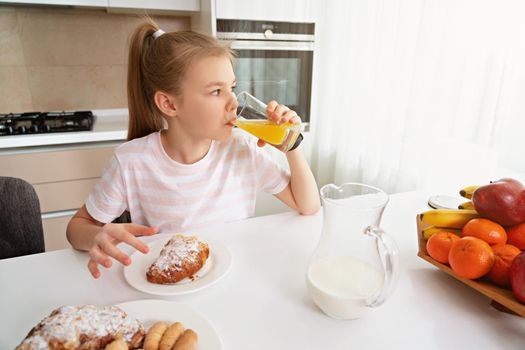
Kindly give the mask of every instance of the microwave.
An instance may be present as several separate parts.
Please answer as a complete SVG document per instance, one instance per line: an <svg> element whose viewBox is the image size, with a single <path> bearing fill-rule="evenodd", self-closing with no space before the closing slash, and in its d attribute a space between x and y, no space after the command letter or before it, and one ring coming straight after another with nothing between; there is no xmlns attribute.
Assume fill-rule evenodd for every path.
<svg viewBox="0 0 525 350"><path fill-rule="evenodd" d="M217 19L217 38L222 41L227 42L237 55L234 67L237 83L236 92L246 91L266 103L271 100L275 100L297 112L307 130L309 129L311 100L315 26L314 23L298 23Z"/></svg>

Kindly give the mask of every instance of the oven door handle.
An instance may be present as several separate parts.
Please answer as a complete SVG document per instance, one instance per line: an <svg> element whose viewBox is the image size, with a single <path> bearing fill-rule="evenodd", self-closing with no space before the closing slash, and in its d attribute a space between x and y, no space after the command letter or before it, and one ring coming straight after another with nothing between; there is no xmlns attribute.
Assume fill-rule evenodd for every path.
<svg viewBox="0 0 525 350"><path fill-rule="evenodd" d="M230 47L235 50L256 50L293 51L314 51L314 42L305 42L283 41L257 41L237 40L234 41L226 41L230 43Z"/></svg>

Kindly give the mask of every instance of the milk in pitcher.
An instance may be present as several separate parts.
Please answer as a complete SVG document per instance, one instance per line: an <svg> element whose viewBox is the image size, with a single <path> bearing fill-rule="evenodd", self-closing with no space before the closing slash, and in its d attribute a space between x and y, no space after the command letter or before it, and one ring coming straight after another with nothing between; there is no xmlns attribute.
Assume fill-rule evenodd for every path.
<svg viewBox="0 0 525 350"><path fill-rule="evenodd" d="M372 309L367 306L367 299L370 297L379 293L382 287L383 281L383 274L373 266L358 259L348 256L327 256L313 263L310 267L307 274L307 285L311 296L314 301L324 312L332 317L343 319L353 319L361 317Z"/></svg>

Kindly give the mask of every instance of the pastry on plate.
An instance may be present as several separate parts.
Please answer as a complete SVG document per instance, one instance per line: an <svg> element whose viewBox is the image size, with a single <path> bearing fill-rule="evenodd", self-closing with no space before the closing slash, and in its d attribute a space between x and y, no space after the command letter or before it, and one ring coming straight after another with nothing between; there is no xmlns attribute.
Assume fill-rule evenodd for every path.
<svg viewBox="0 0 525 350"><path fill-rule="evenodd" d="M143 340L145 332L141 323L136 319L128 315L122 310L115 306L105 306L86 305L82 306L63 306L54 310L31 330L16 350L37 350L41 349L60 350L71 349L94 350L103 349L106 345L119 338L123 340L132 348L139 346Z"/></svg>
<svg viewBox="0 0 525 350"><path fill-rule="evenodd" d="M185 329L182 323L178 322L173 323L169 326L167 322L159 321L154 324L148 329L143 346L143 350L197 350L198 337L197 333L191 329Z"/></svg>
<svg viewBox="0 0 525 350"><path fill-rule="evenodd" d="M159 256L149 268L146 274L147 280L152 283L161 284L174 284L187 277L191 277L203 267L209 255L209 249L207 243L200 241L196 236L186 236L181 234L177 234L172 237L165 245L162 249Z"/></svg>

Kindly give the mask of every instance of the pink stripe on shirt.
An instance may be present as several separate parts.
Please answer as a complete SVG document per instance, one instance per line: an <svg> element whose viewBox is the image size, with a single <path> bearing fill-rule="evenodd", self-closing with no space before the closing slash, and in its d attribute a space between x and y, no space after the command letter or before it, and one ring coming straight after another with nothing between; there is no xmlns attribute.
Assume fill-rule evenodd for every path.
<svg viewBox="0 0 525 350"><path fill-rule="evenodd" d="M160 132L127 142L116 148L115 154L100 180L90 192L86 204L88 212L97 220L104 223L110 222L126 209L130 211L133 222L154 226L159 226L160 230L179 231L216 223L242 219L253 216L257 191L264 191L274 194L283 191L290 181L288 172L280 168L265 150L256 146L256 138L240 130L234 129L230 138L224 142L213 141L207 155L199 161L189 165L176 162L166 154L160 140Z"/></svg>

